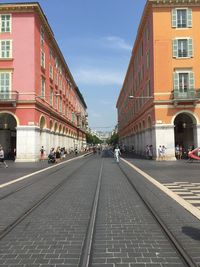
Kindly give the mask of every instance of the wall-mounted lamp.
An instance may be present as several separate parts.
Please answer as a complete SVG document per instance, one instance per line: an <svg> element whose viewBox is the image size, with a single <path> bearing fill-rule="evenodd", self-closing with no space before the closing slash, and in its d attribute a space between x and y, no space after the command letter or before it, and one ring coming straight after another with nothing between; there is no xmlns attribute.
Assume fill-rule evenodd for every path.
<svg viewBox="0 0 200 267"><path fill-rule="evenodd" d="M185 129L187 125L186 125L185 121L182 125L183 128Z"/></svg>
<svg viewBox="0 0 200 267"><path fill-rule="evenodd" d="M154 97L152 96L138 96L138 97L130 95L128 98L131 99L150 99Z"/></svg>

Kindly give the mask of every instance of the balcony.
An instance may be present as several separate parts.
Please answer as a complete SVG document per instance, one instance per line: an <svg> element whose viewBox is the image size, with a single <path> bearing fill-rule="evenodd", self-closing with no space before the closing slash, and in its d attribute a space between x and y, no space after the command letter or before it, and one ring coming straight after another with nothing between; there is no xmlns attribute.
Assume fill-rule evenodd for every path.
<svg viewBox="0 0 200 267"><path fill-rule="evenodd" d="M172 98L173 98L174 105L176 105L181 102L191 102L195 105L200 99L200 90L198 89L199 90L192 89L188 89L188 90L184 92L185 91L179 90L174 90Z"/></svg>
<svg viewBox="0 0 200 267"><path fill-rule="evenodd" d="M6 104L6 105L10 104L14 106L16 106L16 104L18 100L18 95L19 95L17 91L13 91L11 92L0 92L0 104Z"/></svg>

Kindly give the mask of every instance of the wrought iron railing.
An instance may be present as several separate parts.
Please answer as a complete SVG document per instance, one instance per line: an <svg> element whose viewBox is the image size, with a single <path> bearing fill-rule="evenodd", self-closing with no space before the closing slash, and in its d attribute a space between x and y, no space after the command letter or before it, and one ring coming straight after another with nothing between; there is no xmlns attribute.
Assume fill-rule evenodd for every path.
<svg viewBox="0 0 200 267"><path fill-rule="evenodd" d="M9 91L11 92L7 91L9 92L0 92L0 102L3 103L13 102L17 102L18 100L19 93L16 91Z"/></svg>
<svg viewBox="0 0 200 267"><path fill-rule="evenodd" d="M196 91L194 90L196 89L189 89L186 91L174 90L173 97L174 100L195 100L200 97L198 96Z"/></svg>

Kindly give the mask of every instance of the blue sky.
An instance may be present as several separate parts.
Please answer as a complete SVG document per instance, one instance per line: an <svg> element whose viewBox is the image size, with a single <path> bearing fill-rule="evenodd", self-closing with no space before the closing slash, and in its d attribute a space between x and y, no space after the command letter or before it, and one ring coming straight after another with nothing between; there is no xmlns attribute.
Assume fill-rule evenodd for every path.
<svg viewBox="0 0 200 267"><path fill-rule="evenodd" d="M117 123L117 117L116 102L123 83L125 75L129 62L132 49L136 35L138 26L146 0L38 0L46 16L53 31L58 44L64 56L72 74L83 96L88 107L89 121L89 126L93 129L107 131L112 130ZM0 1L10 3L24 2L15 0ZM34 2L25 0L25 2Z"/></svg>

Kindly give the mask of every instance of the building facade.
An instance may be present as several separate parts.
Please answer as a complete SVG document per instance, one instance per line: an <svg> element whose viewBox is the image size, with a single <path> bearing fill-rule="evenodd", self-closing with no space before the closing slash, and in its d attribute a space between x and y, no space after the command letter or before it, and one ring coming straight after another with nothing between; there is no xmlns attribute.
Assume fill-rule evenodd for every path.
<svg viewBox="0 0 200 267"><path fill-rule="evenodd" d="M128 147L134 146L137 154L144 154L146 145L152 145L154 158L158 158L158 146L163 145L167 148L166 155L168 159L175 159L175 146L180 145L186 150L192 146L196 147L200 145L200 48L199 37L200 39L200 29L199 25L200 17L200 0L148 0L145 6L138 30L129 65L123 85L117 103L120 142Z"/></svg>
<svg viewBox="0 0 200 267"><path fill-rule="evenodd" d="M86 142L87 106L75 82L71 73L54 37L52 30L39 4L37 3L18 3L13 4L0 4L0 143L4 148L6 156L10 154L16 149L16 161L37 161L39 157L39 152L42 145L48 154L50 148L59 146L68 149L80 148L84 146Z"/></svg>

